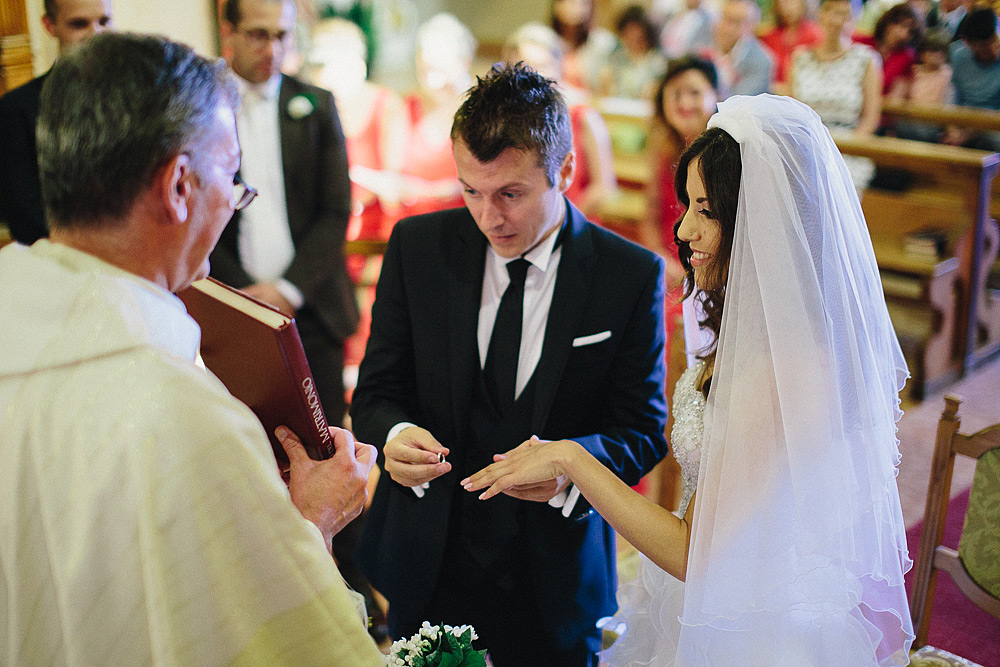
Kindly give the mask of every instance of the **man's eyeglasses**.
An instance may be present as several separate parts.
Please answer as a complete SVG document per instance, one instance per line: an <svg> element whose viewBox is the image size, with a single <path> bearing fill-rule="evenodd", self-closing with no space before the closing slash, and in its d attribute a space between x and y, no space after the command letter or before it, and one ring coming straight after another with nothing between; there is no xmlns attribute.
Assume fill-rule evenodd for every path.
<svg viewBox="0 0 1000 667"><path fill-rule="evenodd" d="M255 199L258 194L257 190L245 182L239 174L236 174L233 179L234 185L234 194L232 207L235 212L245 208Z"/></svg>
<svg viewBox="0 0 1000 667"><path fill-rule="evenodd" d="M276 40L280 43L284 43L290 35L289 31L281 30L276 32L272 32L262 28L255 28L253 29L239 30L252 45L256 47L261 48L268 45Z"/></svg>

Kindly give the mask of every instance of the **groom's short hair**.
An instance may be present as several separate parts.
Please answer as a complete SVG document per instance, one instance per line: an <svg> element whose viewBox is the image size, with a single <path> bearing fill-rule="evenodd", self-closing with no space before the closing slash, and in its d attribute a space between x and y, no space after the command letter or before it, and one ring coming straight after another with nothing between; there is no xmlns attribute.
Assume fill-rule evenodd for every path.
<svg viewBox="0 0 1000 667"><path fill-rule="evenodd" d="M487 163L492 161L508 148L526 151L538 151L539 165L545 169L550 186L554 186L558 180L558 171L566 156L572 149L572 134L567 106L554 81L545 78L523 63L512 64L498 63L468 91L466 98L454 117L451 135L453 140L461 140L479 162Z"/></svg>

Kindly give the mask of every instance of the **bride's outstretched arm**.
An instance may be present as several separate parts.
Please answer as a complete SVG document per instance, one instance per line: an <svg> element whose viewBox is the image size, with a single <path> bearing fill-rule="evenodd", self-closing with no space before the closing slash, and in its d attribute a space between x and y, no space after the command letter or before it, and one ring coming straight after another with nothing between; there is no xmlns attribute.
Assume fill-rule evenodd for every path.
<svg viewBox="0 0 1000 667"><path fill-rule="evenodd" d="M484 501L513 487L526 486L565 476L572 481L595 510L601 514L616 531L661 568L682 581L685 577L694 501L690 501L686 516L681 519L633 490L577 443L570 440L543 442L533 439L502 456L497 456L499 460L463 481L465 489L471 492L486 489L479 497Z"/></svg>

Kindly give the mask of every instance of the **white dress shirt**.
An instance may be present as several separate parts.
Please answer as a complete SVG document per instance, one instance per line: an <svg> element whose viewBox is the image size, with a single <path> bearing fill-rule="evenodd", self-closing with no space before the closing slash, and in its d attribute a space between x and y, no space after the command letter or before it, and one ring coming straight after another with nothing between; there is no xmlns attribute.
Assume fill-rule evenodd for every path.
<svg viewBox="0 0 1000 667"><path fill-rule="evenodd" d="M236 76L243 101L236 117L242 151L241 174L244 180L257 189L259 193L253 204L241 212L238 248L242 266L254 281L274 283L285 298L297 309L303 305L302 293L282 276L296 255L288 221L279 122L278 96L281 79L276 75L263 84L253 85Z"/></svg>
<svg viewBox="0 0 1000 667"><path fill-rule="evenodd" d="M515 398L519 396L530 379L541 356L548 315L552 301L558 266L561 256L561 247L555 247L559 234L558 229L522 257L530 263L525 281L521 338L515 392ZM491 247L487 249L478 324L478 344L481 369L485 366L490 341L501 299L510 282L506 266L513 258L501 258Z"/></svg>
<svg viewBox="0 0 1000 667"><path fill-rule="evenodd" d="M522 323L522 332L515 390L515 398L519 396L529 381L541 357L549 311L551 306L562 248L556 246L561 227L522 257L530 263L525 281ZM485 365L487 353L501 298L510 282L506 264L516 258L501 258L492 248L488 247L486 256L477 334L481 369ZM570 515L580 493L572 485L548 501L553 507L562 508L564 517ZM387 443L403 430L416 424L403 422L394 426L387 435ZM422 497L429 482L412 488L417 497Z"/></svg>

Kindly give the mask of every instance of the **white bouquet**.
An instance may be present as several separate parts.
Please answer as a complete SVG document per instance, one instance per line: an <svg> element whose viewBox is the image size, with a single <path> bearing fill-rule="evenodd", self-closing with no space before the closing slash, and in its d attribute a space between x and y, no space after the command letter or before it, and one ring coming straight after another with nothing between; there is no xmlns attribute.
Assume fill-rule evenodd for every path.
<svg viewBox="0 0 1000 667"><path fill-rule="evenodd" d="M441 624L432 626L425 620L418 633L407 639L402 639L394 642L385 658L386 665L393 667L486 667L485 650L476 650L472 648L472 641L478 638L473 627L466 625L455 627Z"/></svg>

